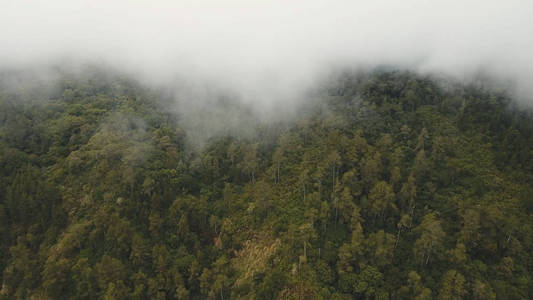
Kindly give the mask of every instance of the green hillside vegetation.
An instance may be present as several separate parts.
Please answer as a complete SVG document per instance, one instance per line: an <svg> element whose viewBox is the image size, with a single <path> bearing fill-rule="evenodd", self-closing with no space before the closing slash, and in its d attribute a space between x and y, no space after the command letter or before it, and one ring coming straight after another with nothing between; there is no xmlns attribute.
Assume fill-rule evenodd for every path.
<svg viewBox="0 0 533 300"><path fill-rule="evenodd" d="M533 111L519 108L508 94L472 84L464 85L402 71L382 71L342 74L314 94L315 101L304 101L297 119L277 122L255 122L253 135L218 135L197 147L178 114L171 113L169 95L120 76L93 71L84 76L63 76L54 87L28 87L0 89L0 299L524 299L533 298ZM220 106L232 111L231 103Z"/></svg>

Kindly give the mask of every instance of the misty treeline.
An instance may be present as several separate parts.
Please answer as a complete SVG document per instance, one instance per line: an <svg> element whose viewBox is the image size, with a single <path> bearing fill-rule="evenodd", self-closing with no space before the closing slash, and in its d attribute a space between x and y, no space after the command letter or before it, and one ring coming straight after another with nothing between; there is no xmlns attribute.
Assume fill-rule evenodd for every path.
<svg viewBox="0 0 533 300"><path fill-rule="evenodd" d="M53 85L24 85L24 79L8 81L10 74L4 74L0 100L0 299L463 299L525 299L533 297L533 121L531 109L518 108L508 94L477 85L446 82L404 71L346 72L316 92L316 101L303 101L295 118L276 122L256 122L253 135L218 135L195 147L179 115L172 113L172 97L121 76L94 71L82 76L59 76ZM219 109L234 110L230 100Z"/></svg>

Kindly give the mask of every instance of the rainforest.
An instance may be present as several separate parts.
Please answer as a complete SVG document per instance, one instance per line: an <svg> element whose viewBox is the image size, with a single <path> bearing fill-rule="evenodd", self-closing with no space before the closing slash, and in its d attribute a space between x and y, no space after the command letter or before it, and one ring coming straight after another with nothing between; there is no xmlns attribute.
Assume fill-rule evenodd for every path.
<svg viewBox="0 0 533 300"><path fill-rule="evenodd" d="M78 76L62 72L53 83L14 84L32 81L20 73L3 73L0 98L0 299L503 299L525 299L533 297L533 186L533 110L518 104L510 93L473 82L467 84L404 70L381 69L365 72L342 72L309 94L309 101L302 101L291 118L271 120L250 117L240 123L248 132L220 132L198 142L194 128L185 121L190 118L213 119L213 107L223 116L235 111L252 116L246 105L227 97L217 98L203 114L184 116L172 110L175 100L168 92L148 87L131 78L91 67Z"/></svg>
<svg viewBox="0 0 533 300"><path fill-rule="evenodd" d="M229 300L234 299L355 300L496 300L533 300L533 1L513 0L370 0L148 0L0 0L0 300L133 299Z"/></svg>

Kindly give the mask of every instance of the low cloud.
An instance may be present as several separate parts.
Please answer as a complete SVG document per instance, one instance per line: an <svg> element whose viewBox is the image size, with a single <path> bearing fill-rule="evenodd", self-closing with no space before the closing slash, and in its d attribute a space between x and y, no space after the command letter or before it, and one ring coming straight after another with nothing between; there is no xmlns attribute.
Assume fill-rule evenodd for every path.
<svg viewBox="0 0 533 300"><path fill-rule="evenodd" d="M533 27L530 19L533 14L533 5L526 1L417 1L413 0L399 1L280 1L201 0L161 1L84 1L0 0L0 67L4 69L61 63L65 61L99 61L137 75L143 80L156 84L179 82L198 88L206 85L235 93L244 101L266 108L294 100L319 77L335 68L349 66L393 65L421 72L445 73L461 80L482 69L515 82L525 99L532 90L530 83L533 66Z"/></svg>

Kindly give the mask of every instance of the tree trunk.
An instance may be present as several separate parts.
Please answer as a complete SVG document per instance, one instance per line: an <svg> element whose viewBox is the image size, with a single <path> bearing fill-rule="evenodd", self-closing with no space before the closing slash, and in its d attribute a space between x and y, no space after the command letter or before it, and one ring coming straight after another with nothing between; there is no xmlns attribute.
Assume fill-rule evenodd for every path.
<svg viewBox="0 0 533 300"><path fill-rule="evenodd" d="M334 199L335 205L335 230L336 230L338 215L338 200L335 196L335 201Z"/></svg>
<svg viewBox="0 0 533 300"><path fill-rule="evenodd" d="M335 165L334 163L332 170L332 190L334 193L335 187Z"/></svg>
<svg viewBox="0 0 533 300"><path fill-rule="evenodd" d="M396 240L394 248L395 250L399 242L401 230L401 228L399 228L398 231Z"/></svg>
<svg viewBox="0 0 533 300"><path fill-rule="evenodd" d="M280 177L280 164L278 161L277 166L277 174L276 183L279 183Z"/></svg>

